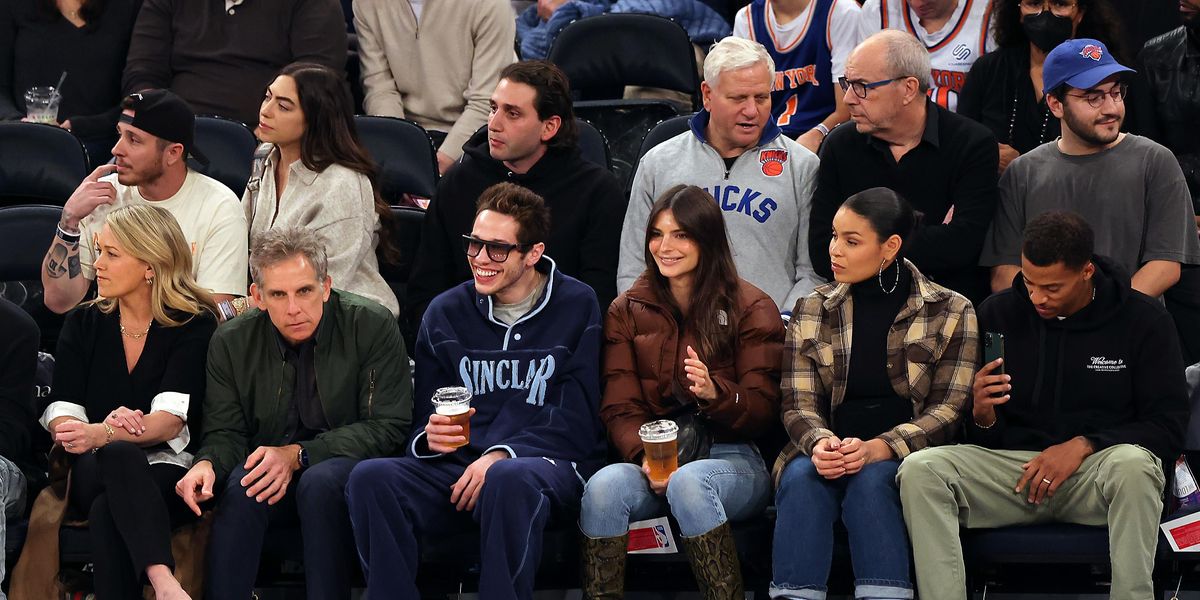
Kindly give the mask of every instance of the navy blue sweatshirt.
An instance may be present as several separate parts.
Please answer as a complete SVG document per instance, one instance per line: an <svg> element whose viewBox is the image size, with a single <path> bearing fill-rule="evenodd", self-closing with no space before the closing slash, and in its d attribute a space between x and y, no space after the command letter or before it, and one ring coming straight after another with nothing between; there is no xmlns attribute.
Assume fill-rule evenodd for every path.
<svg viewBox="0 0 1200 600"><path fill-rule="evenodd" d="M438 458L425 441L424 427L433 409L430 399L440 386L465 386L473 393L470 443L447 458L469 462L490 451L503 448L511 457L539 457L570 461L584 479L603 466L606 446L599 416L601 322L596 296L591 287L558 271L554 262L545 255L535 268L549 276L544 293L531 311L509 327L492 316L493 298L477 294L473 281L464 282L434 298L423 316L414 353L414 430L409 453L418 458Z"/></svg>
<svg viewBox="0 0 1200 600"><path fill-rule="evenodd" d="M1130 276L1104 256L1094 259L1096 296L1086 307L1065 319L1041 319L1034 310L1021 275L1016 276L1012 288L989 297L978 309L980 332L998 332L1005 336L1005 367L1012 380L1011 400L997 407L997 423L990 429L980 429L968 418L967 435L969 442L992 448L1040 451L1078 436L1086 436L1097 452L1117 444L1135 444L1147 448L1169 466L1182 450L1189 410L1184 370L1173 320L1159 302L1129 287Z"/></svg>

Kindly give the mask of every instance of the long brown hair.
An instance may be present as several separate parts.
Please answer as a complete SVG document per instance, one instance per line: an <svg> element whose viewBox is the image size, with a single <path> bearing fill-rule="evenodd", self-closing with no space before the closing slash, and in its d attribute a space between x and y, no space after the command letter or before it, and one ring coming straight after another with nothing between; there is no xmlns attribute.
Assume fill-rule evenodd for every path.
<svg viewBox="0 0 1200 600"><path fill-rule="evenodd" d="M735 350L737 326L735 306L737 302L739 279L726 232L724 218L713 197L704 189L690 185L676 185L662 194L651 208L646 230L645 263L651 287L660 301L666 303L678 314L682 314L671 293L668 280L659 271L648 243L659 215L669 210L679 227L691 237L700 252L689 310L683 320L684 326L696 332L701 360L707 363L731 356Z"/></svg>
<svg viewBox="0 0 1200 600"><path fill-rule="evenodd" d="M305 130L301 138L301 162L310 170L320 172L335 163L367 177L372 186L375 210L380 220L378 255L388 263L398 260L398 252L391 240L393 217L389 205L380 197L377 165L359 140L355 124L353 106L344 79L331 69L317 63L295 62L284 67L278 74L291 77L295 82L299 103L305 119Z"/></svg>

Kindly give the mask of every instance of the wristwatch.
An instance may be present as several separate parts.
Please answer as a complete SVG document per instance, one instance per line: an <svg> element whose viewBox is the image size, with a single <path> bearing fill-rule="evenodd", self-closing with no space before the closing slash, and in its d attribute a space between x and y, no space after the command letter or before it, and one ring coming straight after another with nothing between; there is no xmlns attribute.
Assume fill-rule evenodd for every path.
<svg viewBox="0 0 1200 600"><path fill-rule="evenodd" d="M298 462L301 468L309 468L309 456L307 450L302 446L298 452Z"/></svg>

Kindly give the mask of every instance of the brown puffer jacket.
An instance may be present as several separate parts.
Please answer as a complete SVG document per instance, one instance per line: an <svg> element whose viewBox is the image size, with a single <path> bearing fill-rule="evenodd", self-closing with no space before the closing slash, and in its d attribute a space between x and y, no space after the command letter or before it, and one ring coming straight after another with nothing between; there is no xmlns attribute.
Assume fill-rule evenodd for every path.
<svg viewBox="0 0 1200 600"><path fill-rule="evenodd" d="M688 344L699 353L698 339L693 331L680 331L670 307L659 300L644 274L611 304L605 321L604 384L601 415L613 444L626 461L638 462L643 449L637 430L645 423L676 412L684 405L697 403L702 414L709 419L715 442L753 442L779 425L779 388L784 326L776 305L767 294L742 279L739 283L736 322L739 329L735 356L707 365L718 391L716 401L697 400L688 390L690 384L682 367Z"/></svg>

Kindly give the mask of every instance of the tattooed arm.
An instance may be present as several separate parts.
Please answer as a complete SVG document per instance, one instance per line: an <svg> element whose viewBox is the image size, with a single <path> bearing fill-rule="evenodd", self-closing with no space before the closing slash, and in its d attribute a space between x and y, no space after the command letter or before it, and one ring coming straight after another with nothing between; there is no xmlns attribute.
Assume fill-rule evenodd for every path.
<svg viewBox="0 0 1200 600"><path fill-rule="evenodd" d="M88 278L83 275L80 254L80 243L90 243L90 240L79 240L81 218L91 214L98 206L111 204L115 199L116 191L113 184L99 179L116 170L116 165L106 164L98 167L82 182L65 204L58 227L59 232L53 240L44 260L41 275L46 306L55 313L64 313L79 303L86 294L90 284Z"/></svg>

